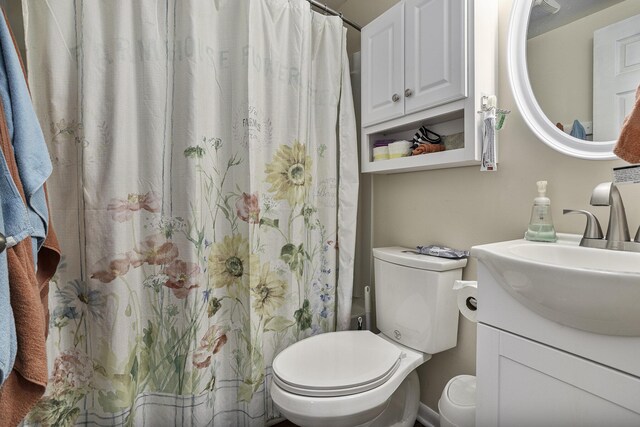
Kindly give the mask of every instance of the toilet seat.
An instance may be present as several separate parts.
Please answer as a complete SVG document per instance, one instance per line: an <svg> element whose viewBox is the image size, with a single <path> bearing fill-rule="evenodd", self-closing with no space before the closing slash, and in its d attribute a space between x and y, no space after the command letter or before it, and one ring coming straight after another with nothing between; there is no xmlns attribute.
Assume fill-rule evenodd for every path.
<svg viewBox="0 0 640 427"><path fill-rule="evenodd" d="M398 347L368 331L344 331L318 335L303 340L282 351L273 361L274 382L284 390L301 396L320 397L333 397L346 396L371 390L387 382L399 367L404 354Z"/></svg>

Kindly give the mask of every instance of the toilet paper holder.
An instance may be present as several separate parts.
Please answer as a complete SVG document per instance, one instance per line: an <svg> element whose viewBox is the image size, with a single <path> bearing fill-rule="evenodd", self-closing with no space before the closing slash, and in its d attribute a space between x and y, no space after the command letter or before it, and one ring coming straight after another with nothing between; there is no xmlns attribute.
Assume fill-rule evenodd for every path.
<svg viewBox="0 0 640 427"><path fill-rule="evenodd" d="M477 287L477 281L455 280L454 283L453 290L456 291L468 286ZM470 296L465 299L465 304L470 311L476 311L478 307L477 298Z"/></svg>
<svg viewBox="0 0 640 427"><path fill-rule="evenodd" d="M468 297L465 302L466 305L470 310L475 311L477 310L477 299L473 297Z"/></svg>

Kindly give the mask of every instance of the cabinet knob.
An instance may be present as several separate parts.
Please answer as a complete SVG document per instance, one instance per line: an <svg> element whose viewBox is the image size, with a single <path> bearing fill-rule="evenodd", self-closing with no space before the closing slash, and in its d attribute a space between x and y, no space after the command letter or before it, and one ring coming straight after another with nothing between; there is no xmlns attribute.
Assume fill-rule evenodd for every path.
<svg viewBox="0 0 640 427"><path fill-rule="evenodd" d="M400 96L396 93L394 94L393 94L391 99L394 103L399 101L400 100Z"/></svg>
<svg viewBox="0 0 640 427"><path fill-rule="evenodd" d="M405 97L411 97L413 93L411 89L407 88L404 93L405 95Z"/></svg>

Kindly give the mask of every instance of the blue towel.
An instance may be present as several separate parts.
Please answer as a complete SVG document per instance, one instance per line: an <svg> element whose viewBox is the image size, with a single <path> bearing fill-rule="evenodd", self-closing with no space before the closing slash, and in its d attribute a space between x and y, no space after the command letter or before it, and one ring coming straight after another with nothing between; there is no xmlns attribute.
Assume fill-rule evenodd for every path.
<svg viewBox="0 0 640 427"><path fill-rule="evenodd" d="M8 275L7 255L5 250L0 255L0 386L4 383L11 371L15 361L17 349L17 340L14 317L10 302L10 295ZM0 225L3 223L3 210L0 208ZM0 196L1 198L4 194L0 188ZM4 231L4 227L0 226L1 231ZM4 162L1 151L0 156ZM4 177L0 180L5 181Z"/></svg>
<svg viewBox="0 0 640 427"><path fill-rule="evenodd" d="M9 133L13 146L22 184L24 188L32 231L34 258L37 262L37 253L46 238L48 223L48 212L43 185L52 172L52 166L39 122L35 113L19 59L8 27L3 15L0 13L0 97L3 104Z"/></svg>
<svg viewBox="0 0 640 427"><path fill-rule="evenodd" d="M7 239L7 243L13 245L30 235L32 229L29 222L27 210L11 176L2 151L0 151L0 231ZM10 290L8 276L7 254L5 250L0 253L0 385L6 380L14 365L17 348L17 339L13 312L10 303Z"/></svg>
<svg viewBox="0 0 640 427"><path fill-rule="evenodd" d="M7 162L2 151L0 149L0 231L7 240L7 247L13 246L31 235L33 230L29 221L28 211L10 173ZM8 275L7 255L5 250L0 253L0 385L4 382L11 371L15 360L17 348L17 338L14 317L10 301L10 289Z"/></svg>
<svg viewBox="0 0 640 427"><path fill-rule="evenodd" d="M574 120L572 128L570 135L574 137L582 140L586 140L586 132L584 128L581 123L577 120Z"/></svg>

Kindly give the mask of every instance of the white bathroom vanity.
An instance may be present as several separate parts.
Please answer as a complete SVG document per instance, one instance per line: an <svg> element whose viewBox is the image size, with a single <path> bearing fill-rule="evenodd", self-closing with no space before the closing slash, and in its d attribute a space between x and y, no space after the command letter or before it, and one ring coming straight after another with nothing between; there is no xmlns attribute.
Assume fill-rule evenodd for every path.
<svg viewBox="0 0 640 427"><path fill-rule="evenodd" d="M624 264L637 254L578 247L579 236L559 234L559 243L543 243L518 240L472 247L472 255L478 258L478 280L479 298L477 346L477 426L640 426L640 337L635 329L619 327L636 315L630 310L640 299L640 277L633 267L625 268ZM591 254L609 258L611 266L621 266L620 271L599 269L594 263L584 264ZM575 280L581 274L585 275L582 280ZM545 286L553 281L553 287Z"/></svg>

